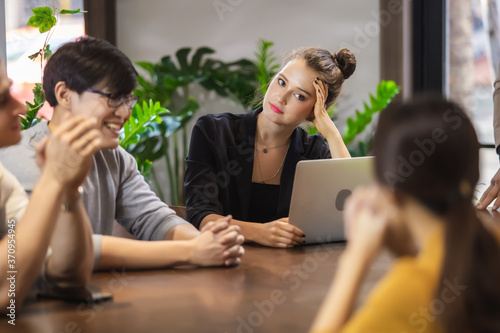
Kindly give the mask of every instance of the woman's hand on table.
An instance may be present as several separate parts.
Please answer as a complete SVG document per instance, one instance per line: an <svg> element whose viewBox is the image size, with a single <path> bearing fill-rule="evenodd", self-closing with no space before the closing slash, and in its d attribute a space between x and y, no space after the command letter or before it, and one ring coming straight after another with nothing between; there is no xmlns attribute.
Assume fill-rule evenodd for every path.
<svg viewBox="0 0 500 333"><path fill-rule="evenodd" d="M270 222L257 225L259 229L259 234L257 238L256 242L262 245L273 247L287 248L303 244L304 240L304 234L302 230L293 225L289 224L288 218L283 218Z"/></svg>

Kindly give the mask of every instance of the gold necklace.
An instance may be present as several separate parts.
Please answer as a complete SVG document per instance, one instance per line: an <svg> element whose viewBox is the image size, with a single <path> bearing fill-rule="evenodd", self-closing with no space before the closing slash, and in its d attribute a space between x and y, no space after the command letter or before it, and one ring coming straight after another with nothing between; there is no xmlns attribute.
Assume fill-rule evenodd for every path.
<svg viewBox="0 0 500 333"><path fill-rule="evenodd" d="M267 154L269 150L279 148L289 144L289 142L287 143L285 143L281 145L273 147L267 147L263 142L259 142L265 147L262 150L263 152Z"/></svg>
<svg viewBox="0 0 500 333"><path fill-rule="evenodd" d="M288 146L286 150L282 161L277 171L276 171L272 177L266 180L263 179L261 162L259 153L259 149L256 149L256 151L259 163L259 170L260 180L261 178L260 184L264 184L274 179L278 174L283 167L287 154L288 149L290 144L290 142L288 142Z"/></svg>
<svg viewBox="0 0 500 333"><path fill-rule="evenodd" d="M260 137L259 133L256 129L256 145L257 147L257 143L261 144L265 147L261 150L266 154L270 151L268 150L279 148L285 146L285 145L289 145L290 141L289 139L288 142L285 143L274 147L267 147L267 146Z"/></svg>

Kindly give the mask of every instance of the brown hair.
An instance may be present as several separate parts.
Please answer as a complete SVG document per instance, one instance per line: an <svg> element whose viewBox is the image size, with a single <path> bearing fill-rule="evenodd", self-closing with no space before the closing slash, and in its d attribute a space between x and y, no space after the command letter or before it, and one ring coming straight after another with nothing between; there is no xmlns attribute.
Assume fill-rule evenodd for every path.
<svg viewBox="0 0 500 333"><path fill-rule="evenodd" d="M479 175L479 144L473 125L461 107L454 103L442 99L426 98L403 104L391 104L387 109L381 112L374 142L375 171L378 182L391 188L396 195L409 195L445 220L445 247L440 279L435 294L436 299L440 299L450 285L466 286L460 290L461 294L448 304L442 313L437 315L446 332L450 333L471 332L500 332L500 247L494 236L488 232L477 216L471 201Z"/></svg>
<svg viewBox="0 0 500 333"><path fill-rule="evenodd" d="M333 104L334 104L341 90L343 82L354 73L356 66L356 60L354 54L345 47L336 53L332 54L327 50L316 47L310 47L306 48L301 48L293 51L284 58L283 67L289 62L296 59L303 59L310 68L317 72L320 79L328 85L328 96L325 103L327 109Z"/></svg>

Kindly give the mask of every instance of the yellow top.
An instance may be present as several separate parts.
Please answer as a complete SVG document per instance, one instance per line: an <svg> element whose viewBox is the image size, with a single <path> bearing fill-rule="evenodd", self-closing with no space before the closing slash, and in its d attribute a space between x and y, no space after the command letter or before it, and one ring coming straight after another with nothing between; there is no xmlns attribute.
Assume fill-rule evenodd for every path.
<svg viewBox="0 0 500 333"><path fill-rule="evenodd" d="M454 295L450 293L444 295L445 300L435 299L435 291L440 275L443 252L443 239L442 232L437 232L428 239L418 257L404 257L396 260L392 268L387 274L377 285L361 308L351 318L341 332L346 333L427 333L442 332L436 322L435 314L442 312L442 306L446 304L446 300L451 299Z"/></svg>
<svg viewBox="0 0 500 333"><path fill-rule="evenodd" d="M444 283L447 287L437 298L435 294L440 276L444 249L444 240L443 229L431 235L417 257L406 257L397 259L393 267L372 292L363 306L351 318L341 332L348 333L430 333L444 332L442 328L436 320L436 316L442 313L445 307L459 297L465 288L456 281L448 281ZM497 229L493 231L495 237L500 240L500 233Z"/></svg>

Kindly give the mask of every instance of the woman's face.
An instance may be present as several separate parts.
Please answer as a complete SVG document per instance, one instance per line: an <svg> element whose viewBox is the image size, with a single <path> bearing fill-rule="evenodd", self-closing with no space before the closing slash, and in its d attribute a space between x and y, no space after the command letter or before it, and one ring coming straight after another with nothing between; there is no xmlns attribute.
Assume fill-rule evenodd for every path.
<svg viewBox="0 0 500 333"><path fill-rule="evenodd" d="M21 140L21 125L19 115L26 113L27 109L24 105L10 94L11 81L7 77L3 68L0 71L0 147L4 147L16 144Z"/></svg>
<svg viewBox="0 0 500 333"><path fill-rule="evenodd" d="M317 73L309 67L303 59L294 59L285 65L283 69L273 78L264 97L263 110L262 114L271 121L277 124L297 126L307 119L312 115L316 99L316 92L313 85L313 81L318 77Z"/></svg>

